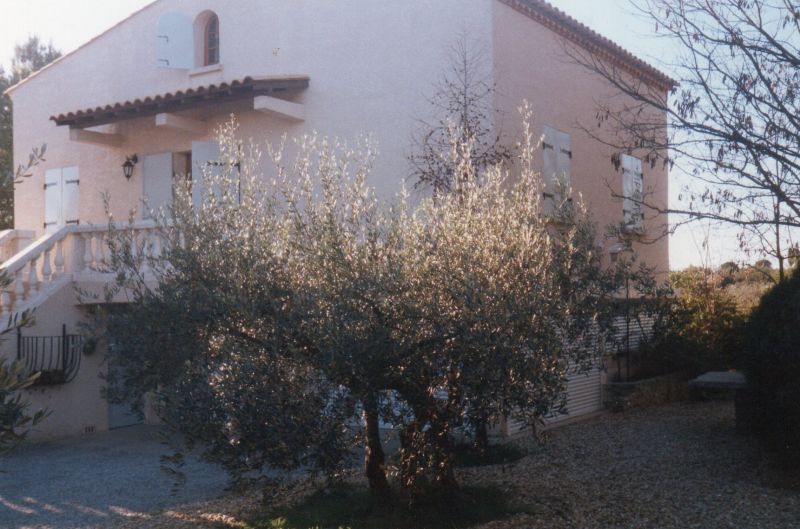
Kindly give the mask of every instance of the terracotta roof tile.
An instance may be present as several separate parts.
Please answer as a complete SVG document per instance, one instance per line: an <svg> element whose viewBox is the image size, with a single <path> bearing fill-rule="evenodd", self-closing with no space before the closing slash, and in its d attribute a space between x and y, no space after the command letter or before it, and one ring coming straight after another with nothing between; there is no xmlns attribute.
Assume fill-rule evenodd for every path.
<svg viewBox="0 0 800 529"><path fill-rule="evenodd" d="M264 77L251 77L192 88L150 96L58 114L49 118L58 125L68 125L72 128L83 128L106 124L127 119L149 116L164 112L171 112L196 108L201 105L212 104L288 90L295 90L307 88L310 82L308 76L296 76Z"/></svg>

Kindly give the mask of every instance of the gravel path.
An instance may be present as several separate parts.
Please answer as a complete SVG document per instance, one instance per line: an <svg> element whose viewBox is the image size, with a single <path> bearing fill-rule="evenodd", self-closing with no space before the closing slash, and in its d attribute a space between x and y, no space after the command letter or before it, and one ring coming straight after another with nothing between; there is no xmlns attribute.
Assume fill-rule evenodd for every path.
<svg viewBox="0 0 800 529"><path fill-rule="evenodd" d="M484 528L611 529L800 529L800 489L770 471L762 453L752 438L735 432L733 405L729 402L687 403L619 414L609 414L552 432L550 441L543 448L526 442L535 453L510 468L469 469L469 481L489 481L500 484L522 503L534 508L537 516L520 516L514 520L489 524Z"/></svg>
<svg viewBox="0 0 800 529"><path fill-rule="evenodd" d="M168 451L156 438L157 429L150 427L134 427L58 442L26 446L6 459L0 459L0 529L86 529L104 526L116 521L138 517L142 513L219 496L227 484L227 475L219 469L188 458L185 472L188 478L186 485L177 495L171 495L173 479L161 472L159 458Z"/></svg>
<svg viewBox="0 0 800 529"><path fill-rule="evenodd" d="M480 529L800 529L800 489L795 482L793 488L771 471L753 438L735 433L733 407L731 402L706 402L702 403L682 403L621 414L607 414L550 432L544 446L529 440L523 441L532 454L510 466L463 469L458 474L463 483L495 484L509 491L509 497L533 513L485 525ZM131 516L124 522L108 519L113 527L129 529L212 529L242 527L237 522L237 515L258 509L258 495L251 493L225 496L220 499Z"/></svg>

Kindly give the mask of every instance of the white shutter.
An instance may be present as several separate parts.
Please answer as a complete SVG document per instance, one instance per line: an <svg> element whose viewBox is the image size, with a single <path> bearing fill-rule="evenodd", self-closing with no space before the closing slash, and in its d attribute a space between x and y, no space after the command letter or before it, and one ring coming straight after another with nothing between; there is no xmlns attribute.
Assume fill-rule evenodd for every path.
<svg viewBox="0 0 800 529"><path fill-rule="evenodd" d="M641 230L643 227L643 208L641 202L643 199L643 177L642 162L640 159L627 155L622 155L623 177L623 209L624 223L626 228L634 230Z"/></svg>
<svg viewBox="0 0 800 529"><path fill-rule="evenodd" d="M551 127L545 126L544 131L543 154L543 168L542 172L543 182L543 191L545 199L544 209L546 214L552 214L554 206L561 203L566 198L562 195L568 191L570 185L572 152L570 135Z"/></svg>
<svg viewBox="0 0 800 529"><path fill-rule="evenodd" d="M210 176L214 179L219 178L223 173L220 158L220 152L218 143L214 142L192 142L192 160L193 164L192 173L192 194L193 204L195 208L199 208L203 203L209 191L205 189L204 180L205 176ZM218 190L216 188L214 192L219 196Z"/></svg>
<svg viewBox="0 0 800 529"><path fill-rule="evenodd" d="M157 39L157 60L160 67L176 69L190 69L194 67L194 31L191 19L183 14L173 12L164 14L159 21Z"/></svg>
<svg viewBox="0 0 800 529"><path fill-rule="evenodd" d="M173 167L173 157L172 153L159 153L161 154L147 155L143 157L143 195L146 201L143 211L143 219L151 218L151 212L156 213L161 209L170 206L172 197Z"/></svg>
<svg viewBox="0 0 800 529"><path fill-rule="evenodd" d="M570 187L571 171L571 162L572 156L570 135L566 133L558 131L556 147L557 165L557 176L561 185L561 190L565 191Z"/></svg>
<svg viewBox="0 0 800 529"><path fill-rule="evenodd" d="M45 206L44 223L44 227L46 231L52 231L58 228L62 223L61 207L62 185L62 169L52 169L45 172L44 195Z"/></svg>
<svg viewBox="0 0 800 529"><path fill-rule="evenodd" d="M68 167L62 169L62 212L64 224L79 224L79 188L79 173L77 167Z"/></svg>
<svg viewBox="0 0 800 529"><path fill-rule="evenodd" d="M543 191L546 197L552 197L556 190L558 164L557 145L557 131L549 127L544 127L543 154L543 168L542 172L543 184Z"/></svg>
<svg viewBox="0 0 800 529"><path fill-rule="evenodd" d="M196 207L204 201L208 194L208 190L204 189L205 185L203 181L205 177L211 177L213 187L212 191L219 200L223 194L220 186L224 182L228 184L230 195L237 203L240 199L240 168L237 160L223 159L220 153L219 145L215 142L192 142L192 160L193 164L192 177L192 191L193 203Z"/></svg>

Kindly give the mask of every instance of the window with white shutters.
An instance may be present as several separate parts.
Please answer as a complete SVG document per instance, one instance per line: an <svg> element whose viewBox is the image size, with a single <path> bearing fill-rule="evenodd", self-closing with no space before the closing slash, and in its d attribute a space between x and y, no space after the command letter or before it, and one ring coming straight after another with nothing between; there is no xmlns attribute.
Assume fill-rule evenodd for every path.
<svg viewBox="0 0 800 529"><path fill-rule="evenodd" d="M53 231L67 224L79 224L79 173L77 167L66 167L46 171L44 186L44 201L45 205L44 218L44 227L46 231Z"/></svg>
<svg viewBox="0 0 800 529"><path fill-rule="evenodd" d="M569 199L568 195L570 187L572 153L570 135L554 128L545 125L544 129L543 152L543 167L542 171L543 183L543 191L545 202L545 212L551 212L558 205Z"/></svg>
<svg viewBox="0 0 800 529"><path fill-rule="evenodd" d="M146 155L143 158L143 192L146 203L143 209L143 218L150 218L152 213L155 213L171 204L173 179L173 153L158 153L160 154Z"/></svg>
<svg viewBox="0 0 800 529"><path fill-rule="evenodd" d="M623 220L625 229L629 231L640 232L644 229L643 194L643 177L642 160L638 158L628 155L622 155L623 181Z"/></svg>
<svg viewBox="0 0 800 529"><path fill-rule="evenodd" d="M56 228L60 225L61 209L61 169L47 170L45 174L44 191L44 200L45 204L44 221L44 229L51 230Z"/></svg>
<svg viewBox="0 0 800 529"><path fill-rule="evenodd" d="M62 212L64 224L79 224L79 176L77 167L69 167L62 170L62 183L63 187L62 204Z"/></svg>
<svg viewBox="0 0 800 529"><path fill-rule="evenodd" d="M190 69L194 67L194 25L190 18L182 14L173 12L164 14L159 20L157 32L157 59L159 67L177 69Z"/></svg>
<svg viewBox="0 0 800 529"><path fill-rule="evenodd" d="M223 195L219 186L224 176L230 179L230 193L234 196L238 197L240 193L239 166L228 167L225 161L221 160L219 145L215 142L192 142L192 162L194 166L192 172L192 195L193 203L196 208L201 206L211 191L219 198ZM214 189L207 190L205 181L208 177Z"/></svg>

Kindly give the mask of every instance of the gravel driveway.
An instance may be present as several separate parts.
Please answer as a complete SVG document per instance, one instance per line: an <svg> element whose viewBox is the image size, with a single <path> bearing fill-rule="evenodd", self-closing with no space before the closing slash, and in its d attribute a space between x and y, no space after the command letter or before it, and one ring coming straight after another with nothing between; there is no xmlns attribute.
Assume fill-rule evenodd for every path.
<svg viewBox="0 0 800 529"><path fill-rule="evenodd" d="M730 401L713 402L681 402L660 407L603 416L552 431L550 441L543 446L527 443L533 453L510 468L490 467L466 470L463 476L473 483L495 483L508 490L510 496L537 513L487 525L483 529L800 529L800 477L791 478L773 471L755 438L735 432L734 408Z"/></svg>
<svg viewBox="0 0 800 529"><path fill-rule="evenodd" d="M510 500L525 506L528 513L488 524L479 529L800 529L800 489L796 480L790 484L770 468L754 438L735 432L732 402L685 402L649 409L602 416L549 432L545 445L523 440L532 453L513 465L462 469L458 473L462 483L491 484L507 489ZM50 489L53 505L65 510L60 524L45 525L43 506L26 501L29 492L3 494L0 501L11 498L15 503L41 514L24 516L14 513L13 524L0 527L90 527L98 520L123 529L214 529L238 526L239 513L257 510L260 498L257 492L227 495L222 498L129 517L119 515L111 506L122 506L137 512L162 507L188 499L197 500L221 490L225 476L213 472L191 478L184 494L176 499L168 496L170 482L157 473L159 446L153 443L147 457L124 455L125 467L112 464L121 458L103 454L107 472L77 491L75 484L67 486L54 481L36 490ZM84 475L96 450L89 449L68 466ZM129 495L118 477L120 472L135 473ZM103 514L79 518L87 508L97 509ZM0 476L0 492L15 480ZM107 450L133 451L111 443ZM39 470L39 475L55 477L55 471ZM58 496L68 486L69 499ZM146 469L135 466L146 459ZM38 483L25 477L24 484ZM46 452L42 446L30 451Z"/></svg>
<svg viewBox="0 0 800 529"><path fill-rule="evenodd" d="M155 427L138 426L65 441L26 446L0 461L0 529L85 529L103 526L119 520L134 518L140 513L219 496L227 484L227 475L220 469L189 458L184 470L188 478L185 487L175 495L171 494L173 479L161 472L159 458L169 450L157 440Z"/></svg>

